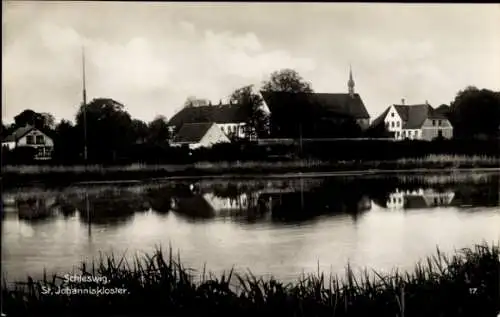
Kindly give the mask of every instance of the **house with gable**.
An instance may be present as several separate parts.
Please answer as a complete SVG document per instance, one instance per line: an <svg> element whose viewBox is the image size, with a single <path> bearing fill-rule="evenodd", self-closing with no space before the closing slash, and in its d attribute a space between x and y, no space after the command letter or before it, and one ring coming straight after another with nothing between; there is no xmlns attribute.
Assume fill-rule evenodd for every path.
<svg viewBox="0 0 500 317"><path fill-rule="evenodd" d="M378 117L374 120L371 127L375 129L379 127L385 127L395 140L413 139L418 140L425 140L430 141L437 138L442 138L449 139L453 137L453 127L449 120L443 106L436 110L427 102L423 104L406 105L404 99L398 104L394 104L389 107Z"/></svg>
<svg viewBox="0 0 500 317"><path fill-rule="evenodd" d="M30 147L36 149L36 153L34 158L38 160L42 160L51 159L54 145L53 139L45 133L31 125L27 125L18 128L4 139L2 141L2 147L6 147L10 150L21 147Z"/></svg>
<svg viewBox="0 0 500 317"><path fill-rule="evenodd" d="M218 143L227 143L231 142L229 138L216 123L210 122L204 122L200 123L185 123L176 134L170 144L175 147L180 147L185 146L190 149L205 148L209 148Z"/></svg>
<svg viewBox="0 0 500 317"><path fill-rule="evenodd" d="M247 133L246 128L246 124L249 114L245 107L235 103L223 104L222 101L217 105L210 104L206 105L188 105L184 107L171 118L168 123L169 129L174 137L179 133L183 125L187 124L202 123L214 123L229 139L240 138L245 138Z"/></svg>
<svg viewBox="0 0 500 317"><path fill-rule="evenodd" d="M363 130L367 129L370 124L370 116L360 95L354 91L355 83L353 79L352 70L350 70L347 84L348 88L347 93L298 93L294 92L260 91L265 104L270 113L272 134L281 137L287 137L290 131L284 132L286 126L294 123L290 122L290 114L297 109L302 109L302 113L296 116L309 121L314 121L313 125L318 125L322 123L326 123L328 128L328 123L340 123L349 120L353 121Z"/></svg>

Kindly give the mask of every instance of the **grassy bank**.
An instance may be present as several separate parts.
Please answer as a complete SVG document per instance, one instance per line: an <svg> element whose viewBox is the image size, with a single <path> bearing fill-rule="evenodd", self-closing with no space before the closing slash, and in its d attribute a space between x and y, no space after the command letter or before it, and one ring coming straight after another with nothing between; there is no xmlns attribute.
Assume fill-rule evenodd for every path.
<svg viewBox="0 0 500 317"><path fill-rule="evenodd" d="M258 161L214 162L201 162L183 165L156 165L134 164L122 166L81 165L71 166L36 165L22 165L4 166L2 172L3 183L7 185L18 185L35 181L42 182L54 182L58 183L88 181L123 180L157 178L175 176L210 176L228 174L237 176L300 172L304 173L317 172L383 170L434 169L444 169L495 168L500 166L500 158L481 156L463 156L432 155L422 158L408 158L391 161L331 161L303 160L272 162Z"/></svg>
<svg viewBox="0 0 500 317"><path fill-rule="evenodd" d="M286 285L278 280L258 278L250 274L242 275L230 273L217 277L203 273L198 274L182 266L178 258L174 259L171 252L167 257L159 250L151 256L137 257L133 263L116 259L111 256L102 257L90 266L81 265L81 273L96 276L105 276L108 280L106 289L121 288L126 289L125 295L91 295L51 296L42 294L48 287L55 289L57 285L75 289L83 287L79 283L67 282L57 277L35 281L28 277L27 283L4 284L2 291L3 312L10 316L91 316L101 315L126 316L216 316L228 314L235 316L446 316L496 316L500 309L499 292L499 245L484 245L459 251L450 257L439 252L416 265L413 272L384 275L377 273L370 275L367 270L362 278L358 277L348 267L344 279L320 273L306 276L294 283ZM200 277L195 281L195 275Z"/></svg>

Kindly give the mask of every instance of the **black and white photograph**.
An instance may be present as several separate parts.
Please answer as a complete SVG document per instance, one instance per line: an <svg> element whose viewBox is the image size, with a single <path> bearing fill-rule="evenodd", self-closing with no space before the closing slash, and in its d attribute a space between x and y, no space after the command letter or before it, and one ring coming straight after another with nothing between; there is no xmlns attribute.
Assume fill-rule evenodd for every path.
<svg viewBox="0 0 500 317"><path fill-rule="evenodd" d="M37 1L2 1L1 256L1 316L155 316L174 317L231 316L348 317L359 316L412 317L500 317L500 4L430 3Z"/></svg>

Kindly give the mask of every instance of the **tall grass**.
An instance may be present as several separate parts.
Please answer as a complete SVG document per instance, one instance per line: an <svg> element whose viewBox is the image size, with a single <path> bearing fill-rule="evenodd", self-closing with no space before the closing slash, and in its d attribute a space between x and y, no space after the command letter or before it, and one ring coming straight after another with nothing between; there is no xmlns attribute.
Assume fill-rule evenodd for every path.
<svg viewBox="0 0 500 317"><path fill-rule="evenodd" d="M459 165L462 164L480 164L495 165L500 166L500 158L483 155L474 155L470 156L466 155L451 155L441 154L439 155L433 154L420 158L403 158L396 161L401 164L416 164L437 163L451 163Z"/></svg>
<svg viewBox="0 0 500 317"><path fill-rule="evenodd" d="M437 254L416 265L413 272L395 272L385 275L377 273L369 274L368 270L361 276L355 275L348 265L344 278L321 273L306 275L295 283L286 284L274 278L267 279L256 277L252 273L238 274L232 270L219 276L191 270L182 265L179 257L174 257L172 250L166 255L160 247L151 255L137 256L130 262L123 257L102 256L90 265L82 263L81 275L104 276L108 279L107 288L119 287L128 290L125 295L94 296L90 295L50 296L43 294L44 287L67 287L82 288L81 284L66 281L57 275L37 281L29 277L27 282L7 285L5 280L2 289L3 311L9 316L111 315L130 316L216 316L228 314L232 316L444 316L496 316L499 310L499 286L500 278L499 245L484 244L458 251L453 256L446 256L437 249Z"/></svg>
<svg viewBox="0 0 500 317"><path fill-rule="evenodd" d="M445 167L457 168L462 167L500 167L500 158L485 156L436 155L430 155L422 158L403 158L393 161L329 161L313 159L304 159L288 161L279 161L275 162L263 161L220 161L214 162L202 161L191 164L175 165L133 164L121 166L83 165L62 166L48 165L11 165L3 166L3 174L10 174L25 175L70 173L75 175L88 173L95 174L107 174L143 172L154 173L176 173L189 171L229 173L247 170L252 171L267 170L333 168L349 168L353 169L366 168L422 168Z"/></svg>

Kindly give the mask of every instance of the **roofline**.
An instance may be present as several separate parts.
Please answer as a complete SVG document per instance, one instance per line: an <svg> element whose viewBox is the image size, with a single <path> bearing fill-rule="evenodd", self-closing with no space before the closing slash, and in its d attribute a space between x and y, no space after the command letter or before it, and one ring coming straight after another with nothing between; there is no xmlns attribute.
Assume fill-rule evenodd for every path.
<svg viewBox="0 0 500 317"><path fill-rule="evenodd" d="M28 128L24 133L17 137L16 138L15 136L13 141L5 141L8 142L16 142L22 138L27 134L35 129L43 133L47 136L48 136L47 134L39 129L32 125L27 125L23 127L20 127L15 130L3 140L1 141L4 142L4 140L15 134L15 132L24 127L29 126L29 130Z"/></svg>

